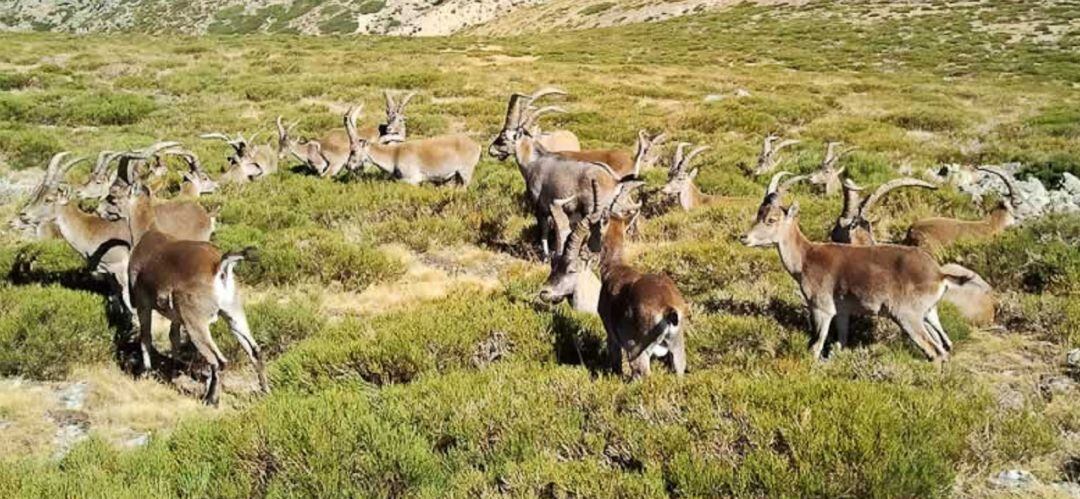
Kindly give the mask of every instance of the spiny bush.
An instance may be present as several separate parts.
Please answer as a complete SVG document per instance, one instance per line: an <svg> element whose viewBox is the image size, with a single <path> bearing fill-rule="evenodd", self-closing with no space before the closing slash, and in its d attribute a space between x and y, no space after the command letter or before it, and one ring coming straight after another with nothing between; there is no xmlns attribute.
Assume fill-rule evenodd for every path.
<svg viewBox="0 0 1080 499"><path fill-rule="evenodd" d="M89 278L86 260L62 240L47 240L26 243L0 249L0 273L7 282L20 283L62 283L69 286L76 286Z"/></svg>
<svg viewBox="0 0 1080 499"><path fill-rule="evenodd" d="M55 287L25 286L0 287L0 376L22 376L43 380L62 379L74 365L102 361L109 357L112 336L104 312L104 304L101 298L87 293Z"/></svg>
<svg viewBox="0 0 1080 499"><path fill-rule="evenodd" d="M455 371L373 391L344 386L308 395L282 390L239 415L188 423L169 436L136 451L118 452L96 441L82 444L60 463L0 466L0 489L8 495L54 495L64 490L96 490L108 495L167 490L196 496L213 491L230 496L315 493L474 496L493 494L606 496L617 492L646 497L821 495L944 496L951 489L957 460L982 447L985 432L1004 435L1004 441L986 448L998 458L1013 459L1048 449L1041 437L1020 445L1007 431L1029 423L1020 436L1031 437L1048 428L1046 420L992 417L992 399L974 380L960 373L937 374L925 363L914 364L909 383L828 376L801 366L752 374L704 368L682 380L663 374L634 384L605 376L593 380L587 370L509 363L478 371Z"/></svg>
<svg viewBox="0 0 1080 499"><path fill-rule="evenodd" d="M54 92L4 95L0 96L0 119L48 125L65 125L69 126L90 125L124 125L137 123L158 107L151 98L140 95L103 92L60 93Z"/></svg>

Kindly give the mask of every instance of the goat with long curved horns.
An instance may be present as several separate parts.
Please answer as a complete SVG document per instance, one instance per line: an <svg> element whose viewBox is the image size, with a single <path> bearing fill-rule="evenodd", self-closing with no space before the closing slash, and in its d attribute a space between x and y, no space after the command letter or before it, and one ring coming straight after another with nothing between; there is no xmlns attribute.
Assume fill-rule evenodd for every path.
<svg viewBox="0 0 1080 499"><path fill-rule="evenodd" d="M569 131L559 130L544 132L540 129L538 118L544 114L565 111L555 106L549 106L537 109L531 105L545 96L554 95L568 95L564 91L551 87L544 87L529 95L515 93L510 96L503 127L488 149L489 155L503 162L513 154L513 146L522 130L527 130L547 151L580 151L580 143L576 135Z"/></svg>
<svg viewBox="0 0 1080 499"><path fill-rule="evenodd" d="M626 262L624 248L627 229L638 215L641 205L630 201L631 193L645 182L630 181L619 184L619 191L607 206L595 206L591 214L580 221L567 241L566 249L557 259L539 297L545 301L558 302L576 290L576 284L582 272L589 272L582 254L583 247L587 245L591 251L600 253L601 287L596 308L607 332L607 345L612 371L621 375L623 354L627 356L633 378L648 376L651 370L651 361L654 357L668 359L674 372L681 377L686 371L685 335L690 308L673 281L664 274L642 274Z"/></svg>
<svg viewBox="0 0 1080 499"><path fill-rule="evenodd" d="M829 237L833 242L840 243L863 245L875 245L872 223L869 218L868 213L875 205L889 193L901 188L916 187L934 190L937 186L928 182L912 178L906 178L894 179L879 186L871 195L864 199L861 195L862 189L850 179L845 178L843 182L844 198L842 212L836 221Z"/></svg>
<svg viewBox="0 0 1080 499"><path fill-rule="evenodd" d="M856 246L831 243L812 243L804 236L798 225L798 204L794 203L787 208L781 206L782 191L775 176L759 208L752 227L741 239L745 245L755 247L777 246L783 266L797 282L812 316L816 337L811 349L814 358L820 358L831 326L835 321L840 345L847 345L850 316L884 314L891 318L923 352L927 357L935 361L947 360L952 344L938 317L937 304L950 286L965 284L969 279L968 274L960 275L943 268L927 253L916 248L892 245Z"/></svg>

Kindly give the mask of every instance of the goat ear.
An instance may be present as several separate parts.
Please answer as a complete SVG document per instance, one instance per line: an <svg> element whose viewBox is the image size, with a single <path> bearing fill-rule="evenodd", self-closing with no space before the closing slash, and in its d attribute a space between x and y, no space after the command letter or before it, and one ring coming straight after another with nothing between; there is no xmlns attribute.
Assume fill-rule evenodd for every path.
<svg viewBox="0 0 1080 499"><path fill-rule="evenodd" d="M696 179L697 176L700 170L699 168L694 168L689 174L689 178L692 180Z"/></svg>
<svg viewBox="0 0 1080 499"><path fill-rule="evenodd" d="M795 219L798 215L799 210L799 206L797 202L793 202L787 209L785 214L787 219L791 220Z"/></svg>

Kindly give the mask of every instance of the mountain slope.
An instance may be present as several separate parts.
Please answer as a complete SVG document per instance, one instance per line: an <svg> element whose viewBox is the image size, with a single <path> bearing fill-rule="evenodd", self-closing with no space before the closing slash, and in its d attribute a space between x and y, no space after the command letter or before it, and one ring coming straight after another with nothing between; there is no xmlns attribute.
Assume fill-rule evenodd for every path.
<svg viewBox="0 0 1080 499"><path fill-rule="evenodd" d="M507 34L617 25L666 19L740 3L736 0L646 0L642 1L566 0L197 0L187 1L165 0L72 0L61 2L50 0L16 0L0 3L0 31L122 32L204 34L297 33L312 35L348 34L372 34L414 36L438 36L467 31L479 34ZM806 0L760 0L755 3L802 3Z"/></svg>

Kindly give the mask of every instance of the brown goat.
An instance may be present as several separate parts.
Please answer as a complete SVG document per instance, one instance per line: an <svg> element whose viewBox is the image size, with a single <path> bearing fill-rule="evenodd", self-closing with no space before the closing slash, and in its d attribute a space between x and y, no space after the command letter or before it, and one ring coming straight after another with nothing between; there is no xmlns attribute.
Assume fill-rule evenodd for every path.
<svg viewBox="0 0 1080 499"><path fill-rule="evenodd" d="M607 334L607 346L613 372L622 375L622 356L627 355L633 379L649 375L652 357L668 358L674 372L681 377L686 369L685 332L690 308L669 276L658 274L642 274L626 262L624 248L627 229L637 215L641 204L629 204L630 193L644 182L631 181L622 183L619 191L609 206L603 209L596 208L591 215L580 221L568 240L566 248L556 262L541 295L542 300L558 302L573 290L563 282L576 280L580 272L587 267L581 256L582 245L589 244L591 250L600 253L601 288L597 308Z"/></svg>
<svg viewBox="0 0 1080 499"><path fill-rule="evenodd" d="M846 345L850 315L886 314L914 341L927 357L935 361L947 360L951 343L938 318L936 306L950 285L964 285L970 277L942 270L929 254L916 248L892 245L856 246L828 243L811 243L802 233L798 225L798 206L796 202L785 210L780 204L780 194L773 186L777 184L775 177L759 209L753 226L741 240L745 245L755 247L777 246L784 268L795 278L811 312L817 336L810 350L815 358L820 358L832 323L835 318L840 346Z"/></svg>
<svg viewBox="0 0 1080 499"><path fill-rule="evenodd" d="M172 321L170 338L178 338L181 325L186 330L197 350L210 369L210 378L204 400L210 405L218 405L221 372L226 366L227 362L211 336L210 325L219 315L225 319L231 331L256 367L261 390L270 391L260 350L250 331L233 269L239 261L250 258L250 251L224 254L209 242L176 239L159 229L150 192L139 184L133 191L128 210L133 247L128 267L128 277L132 303L138 313L143 362L145 369L151 369L151 354L154 350L151 331L152 312L156 311Z"/></svg>
<svg viewBox="0 0 1080 499"><path fill-rule="evenodd" d="M996 168L986 167L980 167L976 169L1001 177L1007 188L1007 199L1002 199L984 220L970 221L936 217L917 221L909 228L904 244L916 246L933 251L946 247L961 240L973 240L989 238L1000 233L1016 222L1013 212L1014 208L1020 205L1017 189L1011 177L1006 173Z"/></svg>

